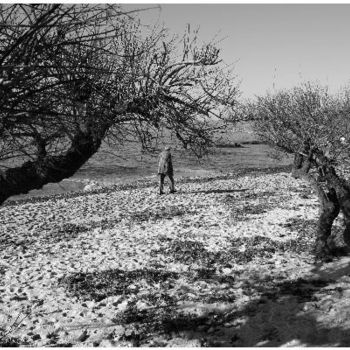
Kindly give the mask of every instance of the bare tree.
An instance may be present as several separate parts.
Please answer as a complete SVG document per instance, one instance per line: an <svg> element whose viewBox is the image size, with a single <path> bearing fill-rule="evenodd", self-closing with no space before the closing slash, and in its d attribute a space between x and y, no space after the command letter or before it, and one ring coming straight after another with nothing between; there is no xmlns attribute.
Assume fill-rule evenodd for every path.
<svg viewBox="0 0 350 350"><path fill-rule="evenodd" d="M320 212L318 224L318 231L315 251L318 258L327 259L332 253L328 240L330 236L333 223L340 211L344 214L345 223L344 240L350 246L350 187L344 179L343 171L349 164L350 141L348 137L349 133L350 99L350 91L346 89L338 94L331 95L327 88L314 84L308 83L299 87L258 98L256 102L247 106L248 113L254 121L256 132L266 141L278 149L295 155L292 176L306 179L312 186L318 195L320 204Z"/></svg>
<svg viewBox="0 0 350 350"><path fill-rule="evenodd" d="M0 5L0 160L8 167L0 173L0 203L13 195L40 188L48 182L58 182L74 174L99 148L103 140L122 141L129 137L138 138L145 148L151 148L157 132L164 128L172 130L181 141L200 156L210 145L217 120L224 126L225 116L235 105L238 89L232 78L230 69L221 62L218 49L211 43L198 46L196 36L188 30L182 38L168 38L164 29L150 28L146 30L138 20L117 5L88 4L72 5L64 4L16 5Z"/></svg>

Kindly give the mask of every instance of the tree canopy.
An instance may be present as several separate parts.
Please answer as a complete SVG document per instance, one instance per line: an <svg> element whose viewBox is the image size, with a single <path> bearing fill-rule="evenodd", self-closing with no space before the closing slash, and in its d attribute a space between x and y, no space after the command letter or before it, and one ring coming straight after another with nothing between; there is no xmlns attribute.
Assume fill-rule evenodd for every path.
<svg viewBox="0 0 350 350"><path fill-rule="evenodd" d="M238 87L230 69L221 61L219 49L212 43L199 44L195 33L188 29L182 37L168 37L166 28L147 28L135 17L135 13L129 13L117 4L1 4L0 12L0 158L6 166L0 176L0 203L12 195L38 188L49 182L57 182L74 174L99 148L103 139L118 142L131 138L137 138L145 148L151 148L157 133L164 128L172 130L185 146L190 148L200 156L211 143L216 121L223 121L235 105Z"/></svg>
<svg viewBox="0 0 350 350"><path fill-rule="evenodd" d="M350 126L349 120L350 106L350 89L345 89L336 94L329 93L328 88L312 83L306 83L289 90L283 90L273 94L268 94L262 97L258 97L256 102L250 105L250 112L254 120L255 128L255 132L261 136L264 140L284 151L290 153L295 153L301 151L306 141L311 148L321 150L332 162L347 162L350 146L348 135Z"/></svg>
<svg viewBox="0 0 350 350"><path fill-rule="evenodd" d="M280 150L295 155L293 173L294 177L300 177L308 180L315 190L319 198L321 207L318 228L318 235L316 247L317 255L323 257L328 256L331 252L328 241L333 223L341 210L345 220L344 241L350 246L350 187L344 177L344 171L349 167L349 160L350 142L349 137L350 117L350 91L347 87L337 94L330 94L327 88L317 84L307 83L301 86L288 90L281 91L258 98L255 102L247 104L246 113L253 120L256 132L271 145Z"/></svg>

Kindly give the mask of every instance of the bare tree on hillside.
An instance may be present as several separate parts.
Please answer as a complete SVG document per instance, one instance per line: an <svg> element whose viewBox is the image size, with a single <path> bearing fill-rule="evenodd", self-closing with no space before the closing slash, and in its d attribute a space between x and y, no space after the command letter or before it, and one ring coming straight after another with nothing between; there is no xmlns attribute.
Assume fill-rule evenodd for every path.
<svg viewBox="0 0 350 350"><path fill-rule="evenodd" d="M0 203L13 195L40 188L47 183L60 181L73 175L99 148L103 140L122 141L129 137L137 137L146 148L151 146L155 133L163 128L172 129L183 143L199 154L211 144L213 129L213 118L220 119L234 106L238 90L234 80L230 78L230 72L220 60L218 49L213 44L197 45L196 38L187 32L180 43L176 38L168 38L164 29L151 28L145 35L145 28L118 5L86 4L75 5L61 4L16 5L0 5L0 159L6 167L0 174Z"/></svg>
<svg viewBox="0 0 350 350"><path fill-rule="evenodd" d="M350 246L350 186L345 180L342 172L349 164L350 141L349 137L350 119L350 91L346 90L336 95L331 95L326 88L313 84L308 83L299 87L258 98L256 102L248 107L249 114L255 121L255 130L263 139L278 149L295 155L293 176L306 179L312 186L318 195L320 204L320 211L318 225L318 230L315 253L318 258L327 259L332 253L327 241L330 236L333 223L340 211L344 214L345 223L344 240Z"/></svg>

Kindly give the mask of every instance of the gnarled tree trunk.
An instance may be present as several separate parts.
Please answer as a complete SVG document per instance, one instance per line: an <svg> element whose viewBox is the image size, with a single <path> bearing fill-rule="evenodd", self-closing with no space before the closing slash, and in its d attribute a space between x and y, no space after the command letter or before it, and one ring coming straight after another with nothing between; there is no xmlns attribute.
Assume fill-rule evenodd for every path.
<svg viewBox="0 0 350 350"><path fill-rule="evenodd" d="M345 229L343 233L343 238L345 243L350 247L350 188L348 184L336 174L335 169L331 166L327 166L325 169L325 179L328 185L333 187L335 189L338 200L339 201L340 209L342 212L344 217Z"/></svg>
<svg viewBox="0 0 350 350"><path fill-rule="evenodd" d="M340 207L335 190L332 187L327 193L317 184L318 190L318 195L320 202L320 207L318 223L317 234L315 248L315 253L317 259L326 260L333 254L328 244L328 239L331 234L334 221L339 214L340 210Z"/></svg>
<svg viewBox="0 0 350 350"><path fill-rule="evenodd" d="M77 133L72 141L70 148L63 154L55 156L47 156L39 158L35 161L29 161L18 167L9 169L4 172L0 173L0 205L11 196L26 193L33 189L40 189L46 184L52 182L58 182L73 175L93 154L97 152L101 144L104 132L99 133L87 131Z"/></svg>
<svg viewBox="0 0 350 350"><path fill-rule="evenodd" d="M317 233L315 248L315 254L317 259L328 260L333 253L328 245L328 239L331 234L334 221L339 214L340 210L340 204L338 198L336 189L329 183L325 184L329 191L325 192L323 189L320 181L315 179L309 172L310 168L311 168L312 154L307 155L305 151L310 151L304 148L303 152L295 155L294 166L292 172L293 177L298 178L302 178L309 182L316 192L318 196L320 205Z"/></svg>
<svg viewBox="0 0 350 350"><path fill-rule="evenodd" d="M97 124L89 124L89 122L82 124L74 136L70 147L66 152L61 155L53 156L47 155L45 149L39 152L35 161L29 161L18 167L12 168L0 173L0 205L8 198L15 195L28 193L32 189L40 189L46 184L59 182L73 175L93 155L97 152L106 134L114 120L107 120ZM114 107L114 115L123 115L129 113L136 113L147 116L151 108L155 106L158 101L149 97L148 99L136 99L122 103Z"/></svg>

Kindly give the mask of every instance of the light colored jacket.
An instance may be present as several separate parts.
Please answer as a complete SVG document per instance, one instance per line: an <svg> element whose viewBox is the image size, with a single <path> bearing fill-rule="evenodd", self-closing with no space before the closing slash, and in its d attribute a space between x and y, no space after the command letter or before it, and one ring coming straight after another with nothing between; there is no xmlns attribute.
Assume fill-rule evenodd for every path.
<svg viewBox="0 0 350 350"><path fill-rule="evenodd" d="M166 151L162 151L159 158L158 170L158 174L173 175L173 171L172 158L171 154L169 150L164 150Z"/></svg>

